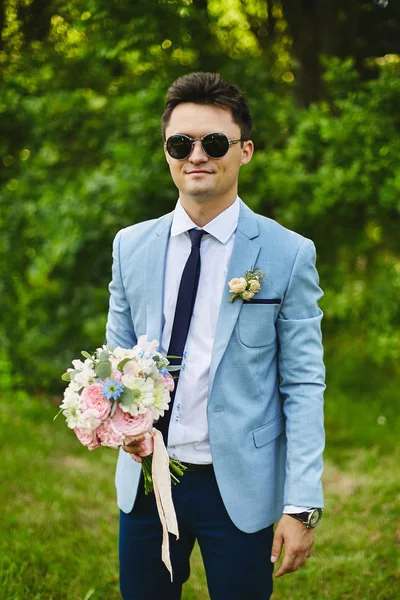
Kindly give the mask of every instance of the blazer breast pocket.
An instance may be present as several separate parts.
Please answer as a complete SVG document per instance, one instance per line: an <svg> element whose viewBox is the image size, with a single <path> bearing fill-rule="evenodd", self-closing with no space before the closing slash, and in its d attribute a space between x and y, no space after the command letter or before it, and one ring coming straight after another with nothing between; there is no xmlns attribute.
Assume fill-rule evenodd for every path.
<svg viewBox="0 0 400 600"><path fill-rule="evenodd" d="M238 320L238 332L240 340L245 346L254 347L261 347L273 344L276 338L275 322L281 305L275 301L262 302L254 300L250 302L244 302L241 309Z"/></svg>
<svg viewBox="0 0 400 600"><path fill-rule="evenodd" d="M254 298L252 299L244 302L247 304L281 304L281 299L272 299Z"/></svg>

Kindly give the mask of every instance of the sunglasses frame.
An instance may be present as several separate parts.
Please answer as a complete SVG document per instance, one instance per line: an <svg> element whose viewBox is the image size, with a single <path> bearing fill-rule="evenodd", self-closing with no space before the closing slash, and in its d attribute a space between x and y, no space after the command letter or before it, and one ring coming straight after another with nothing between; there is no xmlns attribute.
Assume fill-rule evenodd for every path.
<svg viewBox="0 0 400 600"><path fill-rule="evenodd" d="M169 137L164 143L164 147L167 151L170 156L175 160L184 160L188 158L193 151L194 144L196 141L200 141L203 152L210 158L217 160L221 158L227 154L231 145L241 142L246 141L242 138L234 140L229 139L226 135L221 132L211 132L199 138L193 138L184 134L175 134ZM222 155L218 157L215 157L208 154L203 145L203 140L207 137L216 134L221 135L225 137L228 142L228 148L226 152ZM172 156L168 149L167 145L169 140L174 137L179 137L186 138L191 145L191 149L187 155L181 158L177 158Z"/></svg>

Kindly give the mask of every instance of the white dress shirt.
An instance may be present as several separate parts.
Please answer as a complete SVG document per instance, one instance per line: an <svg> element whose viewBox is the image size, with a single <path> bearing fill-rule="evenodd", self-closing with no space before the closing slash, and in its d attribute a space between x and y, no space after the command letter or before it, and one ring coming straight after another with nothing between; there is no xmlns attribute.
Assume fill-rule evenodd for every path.
<svg viewBox="0 0 400 600"><path fill-rule="evenodd" d="M202 228L206 233L202 239L200 250L201 268L197 295L183 357L181 370L170 423L168 441L168 451L171 456L183 461L199 464L207 464L212 462L208 433L207 408L209 372L212 351L221 299L234 243L235 233L237 227L240 207L238 198L233 204ZM191 250L191 244L188 230L196 227L178 200L174 214L167 252L163 310L163 327L161 341L161 352L167 354L171 333L180 282L183 270Z"/></svg>
<svg viewBox="0 0 400 600"><path fill-rule="evenodd" d="M221 299L226 279L227 271L233 248L240 210L239 198L233 204L202 228L206 233L202 239L200 250L201 268L197 295L184 351L181 369L170 422L168 440L168 454L181 461L198 464L208 464L212 462L208 432L207 407L210 364ZM198 227L190 218L178 199L174 214L167 251L163 306L163 325L160 350L165 356L168 351L180 282L184 267L191 251L191 241L187 230ZM284 513L295 513L308 510L302 506L284 506Z"/></svg>

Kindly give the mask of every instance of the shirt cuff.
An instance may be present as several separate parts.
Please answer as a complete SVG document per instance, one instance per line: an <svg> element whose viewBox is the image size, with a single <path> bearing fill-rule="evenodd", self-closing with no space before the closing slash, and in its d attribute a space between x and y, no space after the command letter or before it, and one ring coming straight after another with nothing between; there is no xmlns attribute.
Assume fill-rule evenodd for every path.
<svg viewBox="0 0 400 600"><path fill-rule="evenodd" d="M307 511L312 509L309 507L305 507L293 505L285 505L283 510L283 514L291 514L299 513Z"/></svg>

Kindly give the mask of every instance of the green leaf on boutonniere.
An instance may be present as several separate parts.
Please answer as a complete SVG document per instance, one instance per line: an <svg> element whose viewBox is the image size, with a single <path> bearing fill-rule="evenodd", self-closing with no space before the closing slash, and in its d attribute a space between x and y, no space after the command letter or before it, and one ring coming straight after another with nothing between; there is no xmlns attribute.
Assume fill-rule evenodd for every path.
<svg viewBox="0 0 400 600"><path fill-rule="evenodd" d="M92 360L93 360L92 356L86 351L81 351L82 356L87 359Z"/></svg>

